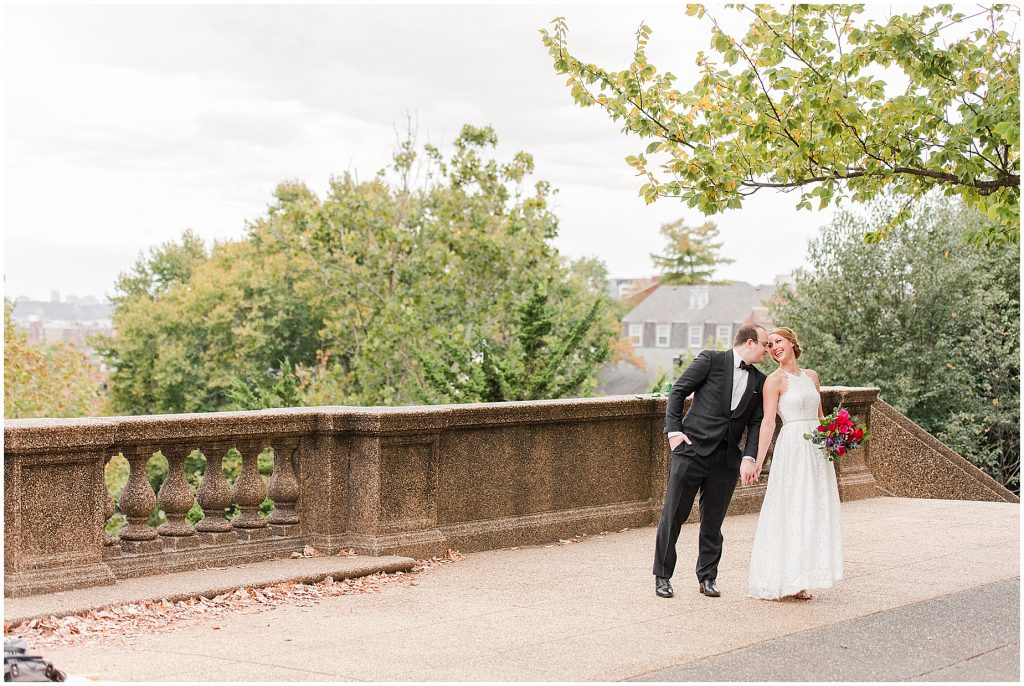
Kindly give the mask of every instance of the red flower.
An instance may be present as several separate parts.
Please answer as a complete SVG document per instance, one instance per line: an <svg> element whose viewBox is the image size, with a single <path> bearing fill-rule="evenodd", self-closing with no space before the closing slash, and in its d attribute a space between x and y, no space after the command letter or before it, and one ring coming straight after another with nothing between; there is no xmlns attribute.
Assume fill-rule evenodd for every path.
<svg viewBox="0 0 1024 686"><path fill-rule="evenodd" d="M827 430L826 426L822 425L819 425L817 429L818 432L823 433L827 431Z"/></svg>
<svg viewBox="0 0 1024 686"><path fill-rule="evenodd" d="M843 456L846 452L846 448L843 446L839 446L836 450L838 456Z"/></svg>
<svg viewBox="0 0 1024 686"><path fill-rule="evenodd" d="M840 410L837 416L840 420L845 420L849 419L849 413L847 410L843 409L844 410Z"/></svg>
<svg viewBox="0 0 1024 686"><path fill-rule="evenodd" d="M858 428L854 431L853 435L853 439L859 441L864 436L864 432L862 429Z"/></svg>
<svg viewBox="0 0 1024 686"><path fill-rule="evenodd" d="M836 427L838 426L834 423L829 423L827 426L828 431L835 431Z"/></svg>

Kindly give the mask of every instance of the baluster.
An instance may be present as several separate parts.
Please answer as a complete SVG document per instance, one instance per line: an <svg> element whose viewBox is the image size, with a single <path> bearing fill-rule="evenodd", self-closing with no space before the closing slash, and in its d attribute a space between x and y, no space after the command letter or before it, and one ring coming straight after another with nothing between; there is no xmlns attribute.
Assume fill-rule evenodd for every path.
<svg viewBox="0 0 1024 686"><path fill-rule="evenodd" d="M167 460L168 466L167 474L157 494L157 499L166 516L166 521L157 528L157 533L161 536L165 548L179 549L197 547L199 542L195 535L195 530L185 519L194 502L194 494L184 474L184 461L190 451L186 448L173 448L163 452Z"/></svg>
<svg viewBox="0 0 1024 686"><path fill-rule="evenodd" d="M118 545L118 540L108 532L106 530L106 526L116 511L114 501L104 478L101 484L105 497L104 502L104 520L103 543L103 557L114 556L121 554Z"/></svg>
<svg viewBox="0 0 1024 686"><path fill-rule="evenodd" d="M232 493L234 501L238 506L240 513L231 523L242 540L262 539L269 536L266 520L258 511L267 494L267 487L258 471L258 456L261 451L262 443L251 443L238 448L242 455L242 464L239 476L235 483Z"/></svg>
<svg viewBox="0 0 1024 686"><path fill-rule="evenodd" d="M300 492L299 482L295 474L293 461L298 445L298 440L277 441L278 448L274 448L274 467L268 486L268 494L274 504L274 508L267 520L274 535L285 536L296 533L300 519L297 509L297 503Z"/></svg>
<svg viewBox="0 0 1024 686"><path fill-rule="evenodd" d="M151 447L132 447L125 450L124 454L129 463L129 477L121 496L119 505L121 510L126 516L128 524L120 533L122 551L132 553L151 552L160 550L162 546L157 540L158 535L156 531L147 525L147 521L157 504L156 497L146 474L146 465L154 452Z"/></svg>
<svg viewBox="0 0 1024 686"><path fill-rule="evenodd" d="M238 540L230 522L225 518L225 510L231 505L232 499L231 489L223 474L223 457L229 446L217 444L204 452L206 463L204 474L197 491L197 498L204 513L204 518L195 526L200 535L201 542L209 544L224 543Z"/></svg>

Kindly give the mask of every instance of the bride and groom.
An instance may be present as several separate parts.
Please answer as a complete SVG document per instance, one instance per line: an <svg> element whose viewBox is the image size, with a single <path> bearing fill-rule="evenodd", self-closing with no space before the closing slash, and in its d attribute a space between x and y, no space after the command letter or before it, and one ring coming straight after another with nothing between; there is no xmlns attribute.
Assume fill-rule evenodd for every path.
<svg viewBox="0 0 1024 686"><path fill-rule="evenodd" d="M796 365L802 351L795 332L782 326L769 333L757 324L741 326L730 351L703 350L674 384L668 398L665 429L671 450L667 490L657 533L654 568L657 596L667 598L674 596L670 581L676 565L676 540L699 492L699 549L696 570L700 593L710 597L720 597L716 581L723 542L721 527L738 481L746 485L758 482L779 415L784 422L773 451L772 465L751 553L749 593L752 597L811 599L808 589L829 587L842 577L841 528L838 489L833 465L803 435L816 427L822 414L819 379L813 370L802 370ZM754 366L770 355L780 367L768 377ZM694 398L686 415L682 416L683 402L692 393ZM745 430L748 436L743 451L738 444Z"/></svg>

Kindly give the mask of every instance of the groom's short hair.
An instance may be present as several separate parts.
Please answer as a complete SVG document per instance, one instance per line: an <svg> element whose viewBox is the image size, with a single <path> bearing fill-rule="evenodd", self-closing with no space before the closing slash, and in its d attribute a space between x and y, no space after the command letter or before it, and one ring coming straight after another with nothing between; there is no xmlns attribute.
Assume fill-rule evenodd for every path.
<svg viewBox="0 0 1024 686"><path fill-rule="evenodd" d="M744 324L737 331L734 342L734 347L740 346L751 340L758 342L758 329L763 329L767 334L767 330L765 327L755 324Z"/></svg>

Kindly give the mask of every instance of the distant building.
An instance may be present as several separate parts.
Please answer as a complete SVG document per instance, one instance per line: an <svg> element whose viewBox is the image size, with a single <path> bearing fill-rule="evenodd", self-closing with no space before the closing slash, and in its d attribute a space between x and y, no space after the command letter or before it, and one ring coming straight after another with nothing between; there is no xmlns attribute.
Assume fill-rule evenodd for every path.
<svg viewBox="0 0 1024 686"><path fill-rule="evenodd" d="M767 305L776 291L775 285L754 286L744 282L731 282L723 285L672 286L661 285L622 318L623 335L633 341L636 355L644 361L646 371L625 363L607 367L602 374L601 390L607 394L646 393L663 370L674 380L673 358L684 352L694 355L706 348L730 348L738 328L746 323L755 323L770 327Z"/></svg>
<svg viewBox="0 0 1024 686"><path fill-rule="evenodd" d="M794 277L792 273L784 274L776 275L775 280L775 284L777 288L784 286L795 286L795 281Z"/></svg>
<svg viewBox="0 0 1024 686"><path fill-rule="evenodd" d="M96 305L101 303L96 297L90 295L82 296L68 295L63 301L70 304L85 305Z"/></svg>
<svg viewBox="0 0 1024 686"><path fill-rule="evenodd" d="M640 277L636 278L612 278L608 279L608 292L610 297L622 300L629 298L646 289L658 283L658 277Z"/></svg>
<svg viewBox="0 0 1024 686"><path fill-rule="evenodd" d="M113 333L112 317L113 307L110 302L102 302L91 296L82 297L68 296L66 302L60 302L59 293L54 291L50 301L36 301L21 297L15 300L11 317L14 325L25 332L29 343L38 344L69 343L86 352L93 352L89 340L91 336L98 334L109 335Z"/></svg>

